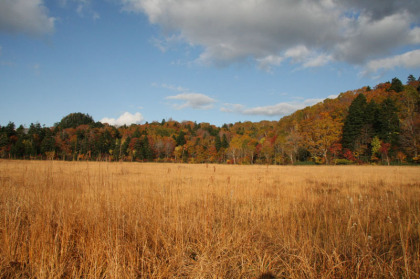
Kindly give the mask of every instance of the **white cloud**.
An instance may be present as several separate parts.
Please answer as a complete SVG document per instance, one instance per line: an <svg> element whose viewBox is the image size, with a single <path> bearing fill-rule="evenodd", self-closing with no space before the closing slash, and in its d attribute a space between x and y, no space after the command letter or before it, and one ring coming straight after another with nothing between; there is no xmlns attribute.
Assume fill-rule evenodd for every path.
<svg viewBox="0 0 420 279"><path fill-rule="evenodd" d="M118 118L117 119L113 118L108 118L106 117L100 120L101 123L108 123L109 125L116 126L120 126L134 124L140 124L144 119L144 118L141 113L138 112L134 114L128 113L130 112L125 112Z"/></svg>
<svg viewBox="0 0 420 279"><path fill-rule="evenodd" d="M388 55L392 50L404 45L411 43L410 23L408 14L404 12L387 16L378 20L374 20L367 15L361 15L356 19L352 20L346 27L344 34L344 40L336 44L334 54L336 59L344 61L349 61L357 64L361 64L373 57Z"/></svg>
<svg viewBox="0 0 420 279"><path fill-rule="evenodd" d="M239 104L235 104L225 103L223 107L220 108L220 111L224 112L233 113L241 113L246 109L244 105Z"/></svg>
<svg viewBox="0 0 420 279"><path fill-rule="evenodd" d="M293 63L298 63L304 61L310 54L310 52L306 46L302 45L297 45L299 46L293 47L285 51L285 57L290 58L291 58Z"/></svg>
<svg viewBox="0 0 420 279"><path fill-rule="evenodd" d="M290 114L299 109L303 107L300 106L295 104L285 103L280 103L270 106L264 106L251 108L243 110L242 113L248 115L257 115L276 116L286 115Z"/></svg>
<svg viewBox="0 0 420 279"><path fill-rule="evenodd" d="M181 87L183 86L176 86L168 84L163 83L163 84L159 85L163 88L179 92L186 92L190 90L187 88Z"/></svg>
<svg viewBox="0 0 420 279"><path fill-rule="evenodd" d="M319 67L334 61L343 61L351 64L362 65L373 59L384 58L404 46L420 44L420 17L420 2L409 0L386 0L380 1L350 0L296 0L273 1L269 0L249 1L223 0L120 0L125 11L146 14L150 22L160 26L167 41L172 40L173 36L191 46L199 46L202 51L195 60L201 63L222 66L241 61L253 60L260 69L271 71L273 67L279 66L287 59L294 64L300 64L302 68ZM167 50L168 45L161 41L157 47Z"/></svg>
<svg viewBox="0 0 420 279"><path fill-rule="evenodd" d="M412 29L409 34L410 40L411 38L411 43L416 44L420 44L420 27L415 27L417 28Z"/></svg>
<svg viewBox="0 0 420 279"><path fill-rule="evenodd" d="M177 109L191 108L196 109L208 109L212 108L215 101L214 99L200 93L182 93L180 94L166 97L166 99L171 100L177 100L184 101L180 104L173 104L173 106Z"/></svg>
<svg viewBox="0 0 420 279"><path fill-rule="evenodd" d="M220 111L230 113L237 113L245 115L254 115L271 116L269 117L276 116L282 116L291 114L296 111L315 104L319 102L323 101L323 99L305 99L307 100L296 101L288 103L284 102L273 105L265 106L260 106L249 108L241 104L225 104L221 107Z"/></svg>
<svg viewBox="0 0 420 279"><path fill-rule="evenodd" d="M414 68L420 67L420 49L410 51L400 55L396 55L392 57L374 60L370 61L366 66L366 70L362 73L367 74L381 70L386 70L393 69L397 67Z"/></svg>
<svg viewBox="0 0 420 279"><path fill-rule="evenodd" d="M55 18L48 16L48 11L44 4L44 0L0 0L0 31L12 33L23 33L37 36L52 33L54 30L54 26Z"/></svg>
<svg viewBox="0 0 420 279"><path fill-rule="evenodd" d="M272 68L272 66L279 66L284 59L285 58L275 55L269 55L269 56L262 58L257 59L258 66L259 68L268 72L271 72Z"/></svg>
<svg viewBox="0 0 420 279"><path fill-rule="evenodd" d="M306 60L303 64L303 68L306 68L319 67L323 66L332 60L333 60L331 55L324 54L320 54L320 55L309 57Z"/></svg>
<svg viewBox="0 0 420 279"><path fill-rule="evenodd" d="M169 84L162 83L162 84L153 83L152 86L159 87L173 91L180 92L180 94L164 97L168 100L172 100L181 101L181 103L172 103L172 106L176 109L182 109L187 108L200 109L204 110L211 109L216 100L206 95L199 93L192 92L187 88L181 86L177 86Z"/></svg>
<svg viewBox="0 0 420 279"><path fill-rule="evenodd" d="M279 66L283 61L288 60L294 64L298 63L302 65L302 68L320 67L324 65L333 60L333 56L322 53L321 54L315 51L312 51L302 45L300 45L286 50L283 56L270 55L266 57L257 59L258 67L263 70L271 73L273 66Z"/></svg>

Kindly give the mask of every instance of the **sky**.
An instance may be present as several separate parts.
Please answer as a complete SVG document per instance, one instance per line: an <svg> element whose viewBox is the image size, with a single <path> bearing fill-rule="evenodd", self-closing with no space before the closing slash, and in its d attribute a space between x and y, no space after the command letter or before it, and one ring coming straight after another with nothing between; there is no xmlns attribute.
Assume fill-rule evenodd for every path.
<svg viewBox="0 0 420 279"><path fill-rule="evenodd" d="M165 120L207 122L219 126L240 121L278 120L300 109L347 91L388 81L397 76L404 84L411 73L417 78L420 74L420 0L141 0L0 0L0 125L7 125L10 121L27 127L32 123L51 126L73 111L87 113L96 120L118 126Z"/></svg>

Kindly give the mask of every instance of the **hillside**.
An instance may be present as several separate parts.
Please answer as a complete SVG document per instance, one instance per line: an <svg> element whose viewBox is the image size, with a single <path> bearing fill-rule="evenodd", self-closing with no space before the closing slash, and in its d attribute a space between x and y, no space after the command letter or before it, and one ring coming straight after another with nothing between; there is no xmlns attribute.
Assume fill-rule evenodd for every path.
<svg viewBox="0 0 420 279"><path fill-rule="evenodd" d="M88 115L77 113L68 115L53 127L42 127L39 123L31 124L29 128L17 127L11 122L0 129L0 158L29 159L96 160L125 161L149 161L203 163L261 164L294 164L302 162L309 162L321 164L380 163L418 163L420 143L420 81L410 76L405 86L396 78L389 82L379 84L373 88L366 87L342 93L336 99L327 99L311 107L307 107L277 121L246 122L224 125L220 128L208 123L180 122L171 120L127 126L116 127L96 122Z"/></svg>

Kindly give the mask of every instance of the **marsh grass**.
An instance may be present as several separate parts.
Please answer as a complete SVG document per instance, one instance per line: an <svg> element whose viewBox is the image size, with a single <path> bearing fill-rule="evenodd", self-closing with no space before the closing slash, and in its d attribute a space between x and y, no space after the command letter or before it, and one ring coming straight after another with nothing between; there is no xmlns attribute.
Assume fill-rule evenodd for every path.
<svg viewBox="0 0 420 279"><path fill-rule="evenodd" d="M326 167L304 166L296 167L158 164L37 161L0 161L0 278L418 278L420 274L420 169L413 167L360 167L354 166Z"/></svg>

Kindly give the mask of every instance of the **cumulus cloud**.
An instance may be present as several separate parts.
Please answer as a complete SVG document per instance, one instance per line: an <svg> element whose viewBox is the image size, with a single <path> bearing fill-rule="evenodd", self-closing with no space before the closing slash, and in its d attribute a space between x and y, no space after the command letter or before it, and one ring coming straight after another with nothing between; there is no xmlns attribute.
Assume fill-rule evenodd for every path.
<svg viewBox="0 0 420 279"><path fill-rule="evenodd" d="M182 93L180 94L166 97L166 99L171 100L177 100L184 101L180 104L173 104L173 106L177 109L191 108L196 109L208 109L212 108L215 101L214 99L210 97L200 93Z"/></svg>
<svg viewBox="0 0 420 279"><path fill-rule="evenodd" d="M343 0L339 1L335 1L337 5L339 5L347 9L359 10L369 15L374 19L379 19L393 14L402 12L409 11L411 16L415 17L414 20L420 21L417 15L420 13L420 6L418 1L408 0L385 0L377 1L355 0Z"/></svg>
<svg viewBox="0 0 420 279"><path fill-rule="evenodd" d="M48 11L44 4L43 0L2 0L0 3L0 31L11 33L23 33L38 36L54 32L54 18L48 15Z"/></svg>
<svg viewBox="0 0 420 279"><path fill-rule="evenodd" d="M420 67L420 49L410 51L403 54L385 58L370 61L367 65L364 74L368 74L372 72L376 72L380 70L384 70L393 69L397 67L414 68Z"/></svg>
<svg viewBox="0 0 420 279"><path fill-rule="evenodd" d="M144 118L141 113L138 112L134 114L128 113L130 112L126 112L116 119L114 118L108 118L106 117L100 120L101 123L108 123L109 125L116 126L120 126L134 124L140 124L144 119Z"/></svg>
<svg viewBox="0 0 420 279"><path fill-rule="evenodd" d="M300 45L286 50L283 56L270 55L263 58L257 59L258 66L259 68L268 72L271 72L273 67L280 65L283 61L287 60L294 64L300 64L302 68L306 68L319 67L324 65L333 60L333 56L327 54L309 50L306 46Z"/></svg>
<svg viewBox="0 0 420 279"><path fill-rule="evenodd" d="M273 1L269 0L251 1L221 0L171 0L120 0L124 11L147 14L150 22L161 27L164 35L170 40L175 36L191 46L200 46L203 50L197 57L196 62L214 65L226 65L240 61L254 60L259 68L269 71L287 61L298 64L305 68L322 66L332 61L342 61L356 65L364 65L371 60L386 57L405 46L419 44L420 2L409 0L385 0L381 1L347 0L296 0Z"/></svg>
<svg viewBox="0 0 420 279"><path fill-rule="evenodd" d="M282 116L291 114L296 111L305 107L313 105L319 102L323 101L323 99L305 99L307 100L302 100L298 102L292 102L288 103L284 102L273 105L267 106L260 106L249 108L243 105L239 104L225 104L221 107L220 111L230 113L237 113L245 115L254 115L271 116L269 117L276 116Z"/></svg>
<svg viewBox="0 0 420 279"><path fill-rule="evenodd" d="M268 72L271 72L273 66L278 66L281 64L284 59L285 58L280 56L274 55L270 55L263 58L258 58L257 60L258 66L259 68Z"/></svg>
<svg viewBox="0 0 420 279"><path fill-rule="evenodd" d="M335 55L337 59L348 61L359 64L361 64L370 58L389 54L392 50L409 43L413 40L413 35L410 31L410 23L406 13L402 13L388 16L374 21L369 17L364 15L358 17L357 21L346 30L346 40L339 42L336 46L336 51Z"/></svg>
<svg viewBox="0 0 420 279"><path fill-rule="evenodd" d="M192 92L187 88L181 86L177 86L169 84L161 83L163 84L158 84L154 83L152 86L159 87L173 91L180 92L180 94L164 97L168 100L172 100L181 101L181 103L172 103L172 106L176 109L180 109L189 108L206 110L212 108L216 100L206 95L199 93Z"/></svg>

